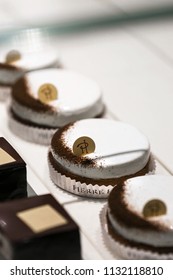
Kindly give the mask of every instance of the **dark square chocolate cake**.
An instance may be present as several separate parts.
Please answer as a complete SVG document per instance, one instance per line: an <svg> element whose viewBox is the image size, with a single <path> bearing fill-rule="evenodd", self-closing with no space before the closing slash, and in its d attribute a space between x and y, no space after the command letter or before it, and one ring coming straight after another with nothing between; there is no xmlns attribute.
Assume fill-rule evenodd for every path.
<svg viewBox="0 0 173 280"><path fill-rule="evenodd" d="M25 197L27 196L27 188L26 169L26 164L20 156L10 144L2 137L0 137L0 202L13 199Z"/></svg>
<svg viewBox="0 0 173 280"><path fill-rule="evenodd" d="M39 259L58 259L64 260L81 259L81 255L79 229L77 225L58 202L54 199L52 195L49 194L5 202L0 204L0 239L1 241L0 252L3 257L7 259L19 259L23 260L32 259L34 260Z"/></svg>

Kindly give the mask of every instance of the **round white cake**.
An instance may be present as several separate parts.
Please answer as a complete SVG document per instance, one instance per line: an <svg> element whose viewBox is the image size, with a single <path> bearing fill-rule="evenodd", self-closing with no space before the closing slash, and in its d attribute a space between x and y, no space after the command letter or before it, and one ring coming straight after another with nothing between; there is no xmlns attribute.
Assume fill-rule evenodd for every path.
<svg viewBox="0 0 173 280"><path fill-rule="evenodd" d="M53 48L48 48L38 51L33 51L27 52L23 50L19 49L19 53L21 57L21 58L9 64L10 65L14 66L23 70L26 72L29 71L34 70L51 67L57 66L59 61L59 54L57 50ZM10 52L4 50L0 52L0 63L6 64L6 58ZM11 52L13 51L12 49Z"/></svg>
<svg viewBox="0 0 173 280"><path fill-rule="evenodd" d="M102 179L119 177L127 175L133 174L142 169L148 162L150 155L150 146L147 138L137 129L129 124L118 121L103 119L87 119L83 120L77 121L64 132L62 136L64 146L71 150L76 139L82 136L89 136L95 142L96 148L94 152L85 156L88 159L94 160L94 164L91 168L87 168L80 164L76 164L67 159L69 157L61 157L53 146L51 149L53 156L58 163L63 166L68 166L68 170L73 173L81 176Z"/></svg>
<svg viewBox="0 0 173 280"><path fill-rule="evenodd" d="M152 176L138 177L127 180L125 184L124 201L128 209L143 219L146 219L143 214L143 209L146 203L152 199L157 199L163 201L167 207L167 211L165 214L148 218L147 220L152 224L158 227L158 231L152 231L151 229L147 232L140 229L136 228L129 230L129 228L122 227L121 232L122 235L131 240L148 244L155 246L173 246L173 205L172 201L173 191L173 176L154 175L150 175Z"/></svg>
<svg viewBox="0 0 173 280"><path fill-rule="evenodd" d="M0 51L0 101L4 101L10 96L11 92L11 88L18 79L24 75L24 73L34 70L47 68L52 67L57 67L59 64L59 55L55 49L49 48L44 50L38 51L26 52L22 50L17 51L13 50L10 52L3 50ZM8 56L10 56L14 58L14 53L18 53L19 57L19 58L11 62L7 60Z"/></svg>
<svg viewBox="0 0 173 280"><path fill-rule="evenodd" d="M55 170L63 175L63 174L83 184L91 185L91 189L95 185L103 187L102 193L103 195L108 195L108 187L104 187L105 185L110 187L109 191L120 181L129 176L137 176L138 171L141 175L148 173L154 169L152 160L151 159L150 146L147 138L137 129L129 124L118 121L106 119L86 119L77 121L61 129L54 134L51 142L50 153L50 161ZM87 140L88 136L95 144L95 149L93 152L84 154L82 157L74 155L73 146L76 140L81 138L84 140L83 144L88 145ZM57 183L56 179L53 181L60 186L60 182Z"/></svg>
<svg viewBox="0 0 173 280"><path fill-rule="evenodd" d="M61 69L55 69L51 68L49 69L39 70L30 72L16 82L13 88L10 105L9 124L10 129L17 135L28 141L43 144L50 144L51 139L56 130L69 123L81 119L99 117L103 115L105 107L102 98L101 90L96 82L78 73L69 70Z"/></svg>
<svg viewBox="0 0 173 280"><path fill-rule="evenodd" d="M49 126L53 128L57 128L63 126L72 121L79 119L90 117L94 117L100 115L103 111L103 107L104 107L102 99L101 91L99 87L96 82L78 73L73 72L69 70L55 69L45 69L28 73L25 78L27 83L28 92L17 92L12 95L12 100L11 107L13 112L19 117L24 120L27 120L35 124ZM42 105L43 109L39 111L35 108L32 107L32 104L25 103L24 97L20 103L20 95L29 95L35 102L39 101L38 93L41 85L44 84L52 84L57 89L58 95L57 99L47 103L44 111L44 102Z"/></svg>
<svg viewBox="0 0 173 280"><path fill-rule="evenodd" d="M151 175L149 176L143 176L131 178L124 182L123 186L113 190L110 194L108 201L108 219L112 229L112 234L118 243L120 237L124 238L120 243L125 246L122 250L123 254L127 251L130 256L135 256L139 255L140 259L143 256L150 258L154 257L157 258L162 258L158 256L163 254L163 258L173 258L173 206L172 202L173 190L173 176L157 175ZM125 244L127 240L129 244ZM129 248L132 248L131 252Z"/></svg>

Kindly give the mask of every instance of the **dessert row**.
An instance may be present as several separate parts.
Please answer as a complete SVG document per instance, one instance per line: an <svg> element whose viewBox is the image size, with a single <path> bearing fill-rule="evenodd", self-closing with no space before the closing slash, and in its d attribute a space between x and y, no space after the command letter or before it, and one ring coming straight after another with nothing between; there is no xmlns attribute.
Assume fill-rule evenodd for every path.
<svg viewBox="0 0 173 280"><path fill-rule="evenodd" d="M27 141L39 144L47 145L47 164L49 168L50 177L55 185L71 193L92 199L102 198L106 199L106 205L100 215L101 222L105 244L115 250L122 258L153 258L164 259L173 258L173 234L172 230L173 220L173 212L170 200L172 193L173 176L153 175L155 171L155 161L151 152L149 141L138 129L127 123L106 118L106 109L100 89L96 82L80 74L67 69L46 68L53 65L48 63L43 69L26 69L16 66L24 58L17 52L6 55L6 63L0 65L0 92L3 100L8 99L8 121L9 129L16 135ZM7 258L17 258L32 259L37 258L50 259L81 258L80 247L79 228L62 207L51 195L27 198L27 192L26 165L20 156L4 138L0 138L0 175L1 179L0 212L0 232L2 239L1 253ZM20 76L15 74L20 72Z"/></svg>

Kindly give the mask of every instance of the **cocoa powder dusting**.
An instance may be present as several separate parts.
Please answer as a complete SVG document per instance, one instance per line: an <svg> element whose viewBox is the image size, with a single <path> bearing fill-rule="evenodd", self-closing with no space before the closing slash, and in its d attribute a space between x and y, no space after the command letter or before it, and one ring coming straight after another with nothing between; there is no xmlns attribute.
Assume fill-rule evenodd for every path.
<svg viewBox="0 0 173 280"><path fill-rule="evenodd" d="M110 210L112 216L121 224L126 226L130 228L139 228L145 231L150 230L158 231L161 227L142 218L143 217L138 216L132 211L128 208L127 204L125 201L124 197L125 187L122 182L122 184L118 184L111 192L108 199L108 206Z"/></svg>
<svg viewBox="0 0 173 280"><path fill-rule="evenodd" d="M53 111L52 107L47 104L42 103L39 99L34 98L34 96L33 96L29 85L26 77L22 77L13 85L12 92L12 98L22 105L30 108L33 110L40 112L51 111L51 112Z"/></svg>
<svg viewBox="0 0 173 280"><path fill-rule="evenodd" d="M56 154L63 158L68 159L68 161L72 162L76 164L80 164L89 167L91 167L95 165L95 160L85 157L76 156L70 148L66 146L65 141L65 136L66 132L72 128L73 128L74 124L74 122L73 122L59 129L54 135L52 139L51 144L52 148Z"/></svg>
<svg viewBox="0 0 173 280"><path fill-rule="evenodd" d="M95 184L108 186L109 185L115 186L118 184L122 183L126 180L133 177L147 174L149 171L153 170L152 161L152 157L150 157L145 167L137 172L136 173L118 178L99 179L80 176L72 173L68 170L68 167L62 166L55 160L50 151L49 155L49 159L54 168L57 172L59 172L64 175L82 183L90 184L95 185ZM82 165L87 167L85 168L91 168L97 165L97 163L95 159L90 159L86 157L80 157L73 154L72 150L67 147L65 143L65 136L67 131L73 128L75 122L73 122L63 127L56 131L56 132L52 138L51 142L51 146L54 153L68 161L72 162L77 165ZM102 166L97 167L102 169Z"/></svg>
<svg viewBox="0 0 173 280"><path fill-rule="evenodd" d="M16 67L16 66L4 63L0 63L0 69L9 70L15 71L20 70L22 69Z"/></svg>

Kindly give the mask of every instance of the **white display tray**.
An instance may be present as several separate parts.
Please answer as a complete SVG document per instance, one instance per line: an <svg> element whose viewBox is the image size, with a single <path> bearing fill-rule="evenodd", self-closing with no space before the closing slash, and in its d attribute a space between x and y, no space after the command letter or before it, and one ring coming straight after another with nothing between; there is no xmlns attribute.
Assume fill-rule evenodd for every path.
<svg viewBox="0 0 173 280"><path fill-rule="evenodd" d="M116 258L116 253L112 254L111 253L106 246L102 238L102 233L99 216L101 210L103 206L106 202L106 199L99 199L83 198L79 196L73 195L69 193L64 191L53 184L49 177L49 174L47 160L47 155L48 147L36 144L30 143L21 139L13 134L11 132L8 128L7 119L8 121L8 113L7 109L6 104L2 103L0 105L1 118L0 119L0 136L4 136L18 152L22 157L25 161L27 165L27 173L28 191L29 195L40 195L50 193L59 201L78 224L80 228L81 239L82 249L82 255L84 259L112 259ZM167 174L163 167L157 162L157 166L156 171L158 173ZM107 118L111 118L109 114L107 114Z"/></svg>

